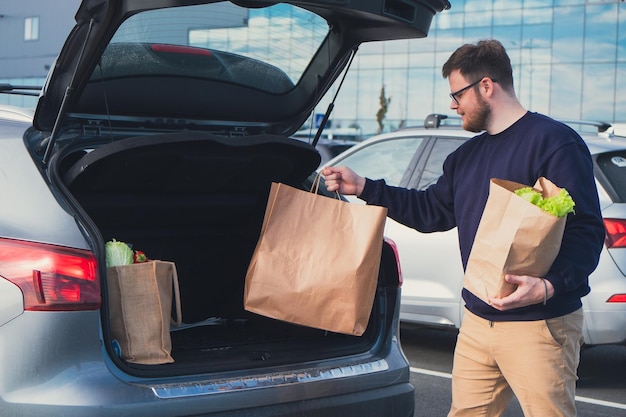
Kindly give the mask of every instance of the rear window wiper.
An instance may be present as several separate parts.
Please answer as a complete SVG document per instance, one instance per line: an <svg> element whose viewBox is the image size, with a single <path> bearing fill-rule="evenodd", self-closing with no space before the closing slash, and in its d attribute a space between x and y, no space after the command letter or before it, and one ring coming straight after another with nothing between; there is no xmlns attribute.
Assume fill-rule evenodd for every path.
<svg viewBox="0 0 626 417"><path fill-rule="evenodd" d="M8 84L4 83L0 83L0 93L5 94L12 94L30 96L39 96L40 92L42 88L41 86L21 86Z"/></svg>

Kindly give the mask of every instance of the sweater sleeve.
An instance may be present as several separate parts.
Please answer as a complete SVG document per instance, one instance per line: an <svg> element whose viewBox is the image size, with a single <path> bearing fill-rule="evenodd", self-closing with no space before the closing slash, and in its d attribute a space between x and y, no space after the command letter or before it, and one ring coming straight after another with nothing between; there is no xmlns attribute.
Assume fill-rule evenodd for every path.
<svg viewBox="0 0 626 417"><path fill-rule="evenodd" d="M550 270L545 278L551 282L555 289L555 294L576 290L586 286L588 277L597 266L605 237L605 231L597 194L591 159L586 148L573 149L569 146L548 160L545 176L554 178L552 181L559 186L568 190L575 203L574 212L568 215L564 234L559 253ZM569 163L565 164L560 159L559 155L566 154Z"/></svg>
<svg viewBox="0 0 626 417"><path fill-rule="evenodd" d="M408 189L400 187L388 186L384 180L375 180L367 179L364 189L359 198L367 202L367 204L385 206L388 210L388 216L404 225L424 233L450 230L456 226L453 208L453 197L442 176L438 183L425 190Z"/></svg>

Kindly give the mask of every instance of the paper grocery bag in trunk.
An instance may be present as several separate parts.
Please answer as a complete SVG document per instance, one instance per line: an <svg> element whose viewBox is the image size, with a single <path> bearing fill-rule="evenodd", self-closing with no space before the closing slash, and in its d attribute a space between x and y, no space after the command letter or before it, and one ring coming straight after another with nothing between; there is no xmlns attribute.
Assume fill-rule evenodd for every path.
<svg viewBox="0 0 626 417"><path fill-rule="evenodd" d="M182 319L177 272L174 262L158 261L149 261L129 265L115 266L107 268L107 285L109 297L109 313L112 337L119 343L121 350L121 357L128 362L142 364L158 364L174 362L171 353L170 323L181 325ZM172 318L172 305L176 317Z"/></svg>
<svg viewBox="0 0 626 417"><path fill-rule="evenodd" d="M490 183L490 192L467 264L464 280L464 287L487 303L489 297L503 297L512 293L517 286L504 282L504 274L524 275L543 277L549 270L559 251L565 227L566 217L558 217L545 211L519 196L514 191L529 186L501 179L492 179ZM546 178L540 177L533 187L545 198L558 195L562 190Z"/></svg>
<svg viewBox="0 0 626 417"><path fill-rule="evenodd" d="M362 335L368 324L377 284L387 208L354 204L294 188L281 183L272 183L260 237L250 263L245 280L244 303L246 310L265 316L302 325L345 334Z"/></svg>

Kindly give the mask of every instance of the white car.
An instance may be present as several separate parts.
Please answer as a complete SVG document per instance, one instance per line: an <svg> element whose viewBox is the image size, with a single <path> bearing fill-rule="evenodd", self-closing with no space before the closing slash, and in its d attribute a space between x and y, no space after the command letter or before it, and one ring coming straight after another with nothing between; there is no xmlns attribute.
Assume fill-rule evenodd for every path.
<svg viewBox="0 0 626 417"><path fill-rule="evenodd" d="M592 154L597 185L607 236L598 267L590 277L591 293L583 298L584 321L584 337L587 345L608 344L623 344L626 340L626 138L616 136L611 126L605 123L563 121L580 131ZM385 233L398 247L403 278L400 317L402 321L431 325L459 328L463 317L464 310L461 295L463 274L456 229L444 232L424 234L402 225L388 218ZM444 159L463 142L475 135L456 126L442 126L445 115L429 115L423 127L406 128L372 137L351 148L328 162L325 166L347 165L361 175L373 179L384 178L389 185L423 189L435 182L441 174ZM347 196L350 201L364 203L355 197ZM592 124L595 132L585 133Z"/></svg>

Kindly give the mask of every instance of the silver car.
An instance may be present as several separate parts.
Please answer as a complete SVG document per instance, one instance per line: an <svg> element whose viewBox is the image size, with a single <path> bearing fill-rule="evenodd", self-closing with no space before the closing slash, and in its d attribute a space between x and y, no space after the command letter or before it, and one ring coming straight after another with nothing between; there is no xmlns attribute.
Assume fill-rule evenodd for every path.
<svg viewBox="0 0 626 417"><path fill-rule="evenodd" d="M608 344L622 344L626 342L626 137L616 136L613 126L598 122L563 121L580 131L592 154L597 185L607 236L598 267L590 277L591 293L583 298L585 344L589 345ZM398 246L403 277L400 317L402 321L459 329L464 313L461 293L464 275L458 245L456 229L444 232L424 234L402 225L388 218L385 232ZM427 117L423 127L406 128L373 137L351 148L330 161L326 165L347 165L360 174L373 179L384 178L388 184L410 188L424 189L435 182L442 173L443 162L447 155L475 134L454 126L455 118L434 114ZM352 202L363 202L353 197L347 197Z"/></svg>
<svg viewBox="0 0 626 417"><path fill-rule="evenodd" d="M383 246L376 293L368 326L362 336L340 334L263 317L246 311L243 302L244 277L260 233L270 184L277 181L308 191L321 158L313 145L289 138L308 118L311 110L349 63L361 42L424 37L436 12L450 7L446 0L418 0L406 3L372 0L353 2L318 0L280 2L172 0L165 1L85 0L76 13L76 24L46 79L35 112L0 118L0 413L3 417L238 416L413 416L415 404L408 363L399 345L400 276L394 244L388 240ZM108 290L105 243L114 239L131 244L152 259L174 261L178 272L183 323L170 332L172 363L142 364L126 361L111 333L111 294ZM0 91L19 91L19 86L1 85ZM287 32L296 43L284 44Z"/></svg>

